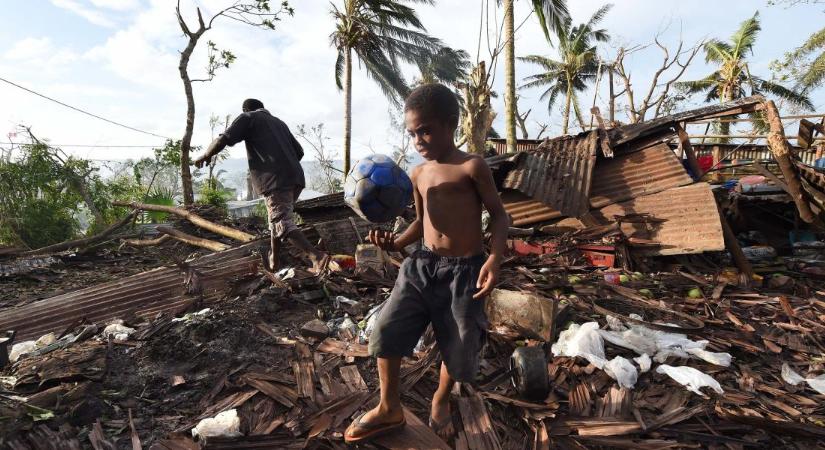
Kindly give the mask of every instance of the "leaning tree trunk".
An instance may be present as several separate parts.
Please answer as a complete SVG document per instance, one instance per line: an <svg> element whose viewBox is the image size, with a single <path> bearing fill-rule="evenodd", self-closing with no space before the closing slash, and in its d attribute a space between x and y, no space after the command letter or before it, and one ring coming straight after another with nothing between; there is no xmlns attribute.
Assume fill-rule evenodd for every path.
<svg viewBox="0 0 825 450"><path fill-rule="evenodd" d="M345 48L345 64L344 87L344 100L345 104L344 121L344 179L349 174L351 162L351 140L352 118L352 57L350 48Z"/></svg>
<svg viewBox="0 0 825 450"><path fill-rule="evenodd" d="M515 61L514 38L514 0L504 0L504 7L505 11L504 18L505 54L505 125L507 152L512 153L516 152L516 134L515 113L516 109L515 78Z"/></svg>
<svg viewBox="0 0 825 450"><path fill-rule="evenodd" d="M568 132L569 119L571 110L572 92L572 86L568 81L568 86L565 99L565 108L563 116L563 124L562 135L566 135Z"/></svg>
<svg viewBox="0 0 825 450"><path fill-rule="evenodd" d="M187 103L186 129L181 142L180 166L184 205L190 205L194 202L194 198L192 178L189 165L190 161L189 157L193 132L195 115L195 106L192 88L192 84L187 71L189 61L200 36L199 34L194 34L189 37L189 41L186 47L181 53L179 68L180 76L183 82Z"/></svg>
<svg viewBox="0 0 825 450"><path fill-rule="evenodd" d="M462 123L463 132L466 139L468 153L484 154L486 138L495 116L490 107L490 89L487 83L487 76L485 62L481 61L471 72L469 79L464 88L465 112Z"/></svg>

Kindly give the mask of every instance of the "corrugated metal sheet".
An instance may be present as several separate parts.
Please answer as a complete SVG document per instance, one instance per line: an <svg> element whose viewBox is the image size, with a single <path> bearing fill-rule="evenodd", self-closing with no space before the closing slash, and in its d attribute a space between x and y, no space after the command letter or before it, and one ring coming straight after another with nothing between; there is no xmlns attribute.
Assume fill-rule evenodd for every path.
<svg viewBox="0 0 825 450"><path fill-rule="evenodd" d="M599 208L607 205L658 192L674 187L693 183L679 159L666 144L658 144L639 151L625 154L611 158L599 158L593 173L593 181L590 199L590 203L593 208Z"/></svg>
<svg viewBox="0 0 825 450"><path fill-rule="evenodd" d="M648 214L657 219L666 220L661 223L622 223L621 228L625 235L645 239L650 239L665 244L657 248L638 248L633 250L642 254L661 255L689 254L710 251L719 251L725 248L721 222L710 185L706 183L698 183L690 186L673 188L656 194L643 196L622 203L611 205L594 212L594 217L603 221L613 221L615 216L621 216L631 214Z"/></svg>
<svg viewBox="0 0 825 450"><path fill-rule="evenodd" d="M519 152L535 150L544 140L538 139L517 139L516 146L516 152ZM499 155L503 155L508 153L507 150L506 139L501 139L497 138L495 139L489 139L488 143L494 147L495 152Z"/></svg>
<svg viewBox="0 0 825 450"><path fill-rule="evenodd" d="M508 190L501 193L502 202L506 212L510 215L513 220L513 227L525 226L562 217L561 213L538 201L531 199L518 191Z"/></svg>
<svg viewBox="0 0 825 450"><path fill-rule="evenodd" d="M89 322L101 323L133 313L140 317L148 317L163 311L173 311L192 301L193 297L185 294L184 276L178 267L163 267L149 271L32 303L17 308L5 310L0 316L0 330L16 330L20 341L38 337L49 332L60 332L79 319L84 318ZM222 298L228 286L228 280L234 277L257 272L260 257L254 253L262 241L256 241L221 252L210 254L189 262L190 266L198 270L203 275L202 282L204 291L203 300L206 304Z"/></svg>
<svg viewBox="0 0 825 450"><path fill-rule="evenodd" d="M764 98L760 96L752 96L720 104L712 105L657 118L652 120L618 127L609 130L612 144L616 146L644 137L655 134L680 122L686 122L753 111L758 108Z"/></svg>
<svg viewBox="0 0 825 450"><path fill-rule="evenodd" d="M504 180L503 187L520 191L535 200L542 202L566 215L577 216L583 213L589 208L588 201L598 142L598 132L592 131L573 136L566 136L546 141L536 150L517 154L515 165Z"/></svg>

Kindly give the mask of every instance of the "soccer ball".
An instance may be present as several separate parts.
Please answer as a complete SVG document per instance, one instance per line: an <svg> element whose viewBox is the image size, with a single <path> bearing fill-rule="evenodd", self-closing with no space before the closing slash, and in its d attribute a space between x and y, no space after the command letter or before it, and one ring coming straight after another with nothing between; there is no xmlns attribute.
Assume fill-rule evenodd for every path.
<svg viewBox="0 0 825 450"><path fill-rule="evenodd" d="M401 214L406 206L410 204L413 189L411 180L403 170L395 164L393 160L383 154L375 154L359 160L348 174L344 189L345 202L361 217L371 222L378 223L389 222Z"/></svg>

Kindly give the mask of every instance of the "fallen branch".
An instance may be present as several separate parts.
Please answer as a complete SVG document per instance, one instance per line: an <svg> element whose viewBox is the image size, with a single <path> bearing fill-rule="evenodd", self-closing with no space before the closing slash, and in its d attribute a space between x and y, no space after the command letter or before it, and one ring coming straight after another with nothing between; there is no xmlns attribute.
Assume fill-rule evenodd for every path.
<svg viewBox="0 0 825 450"><path fill-rule="evenodd" d="M170 235L164 234L158 238L152 239L124 239L123 242L128 245L138 247L143 247L154 246L159 245L173 238Z"/></svg>
<svg viewBox="0 0 825 450"><path fill-rule="evenodd" d="M23 256L30 256L54 253L74 248L80 248L93 245L104 240L115 231L131 222L138 213L134 211L122 219L96 235L90 237L68 241L20 253Z"/></svg>
<svg viewBox="0 0 825 450"><path fill-rule="evenodd" d="M199 237L193 236L170 227L164 226L157 227L158 231L175 239L184 242L188 244L205 248L215 251L222 251L231 247L229 245Z"/></svg>
<svg viewBox="0 0 825 450"><path fill-rule="evenodd" d="M249 242L255 239L253 235L222 225L207 220L196 214L181 208L162 205L156 205L132 202L115 201L112 205L130 207L134 209L149 211L163 212L179 216L189 221L195 225L217 234L224 236L243 242Z"/></svg>

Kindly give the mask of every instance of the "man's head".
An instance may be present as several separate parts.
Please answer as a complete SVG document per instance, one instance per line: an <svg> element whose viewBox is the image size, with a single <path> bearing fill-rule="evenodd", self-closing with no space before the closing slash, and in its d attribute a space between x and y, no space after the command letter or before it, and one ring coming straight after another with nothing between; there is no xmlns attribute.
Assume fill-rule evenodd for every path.
<svg viewBox="0 0 825 450"><path fill-rule="evenodd" d="M437 160L454 146L454 133L458 125L459 115L459 106L455 94L446 86L439 84L425 84L412 91L407 98L404 107L406 127L418 152L427 160Z"/></svg>
<svg viewBox="0 0 825 450"><path fill-rule="evenodd" d="M242 105L242 112L248 112L253 111L264 108L263 103L259 100L250 98L245 100Z"/></svg>

